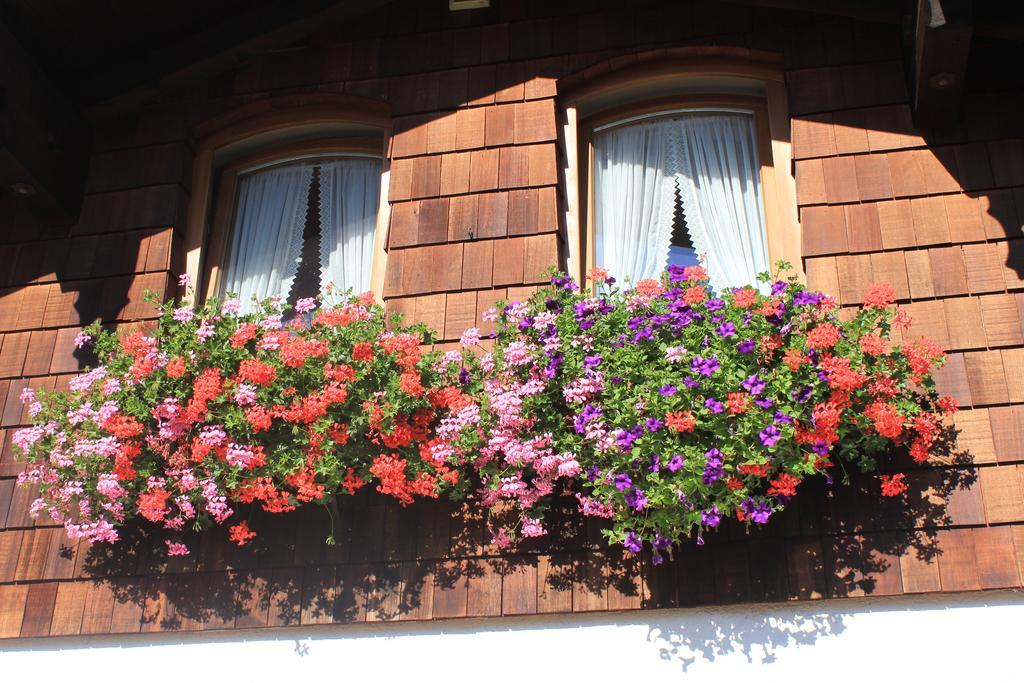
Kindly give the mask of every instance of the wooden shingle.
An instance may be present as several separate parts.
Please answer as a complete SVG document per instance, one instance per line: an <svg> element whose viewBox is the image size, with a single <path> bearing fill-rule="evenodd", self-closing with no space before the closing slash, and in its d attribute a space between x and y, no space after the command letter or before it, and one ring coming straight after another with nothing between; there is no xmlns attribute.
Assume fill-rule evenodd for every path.
<svg viewBox="0 0 1024 683"><path fill-rule="evenodd" d="M29 589L29 585L0 585L0 638L14 638L20 636Z"/></svg>
<svg viewBox="0 0 1024 683"><path fill-rule="evenodd" d="M875 204L878 213L883 247L888 250L916 246L916 238L914 230L913 216L909 200L902 199L893 201L882 201Z"/></svg>
<svg viewBox="0 0 1024 683"><path fill-rule="evenodd" d="M943 197L926 197L917 199L911 199L910 204L913 220L916 244L921 245L946 244L952 241Z"/></svg>
<svg viewBox="0 0 1024 683"><path fill-rule="evenodd" d="M805 206L815 204L824 204L827 198L825 188L825 180L822 159L808 159L795 162L795 176L798 205Z"/></svg>
<svg viewBox="0 0 1024 683"><path fill-rule="evenodd" d="M812 256L824 254L839 254L846 253L849 249L849 240L844 207L838 206L815 206L802 209L801 214L801 221L803 229L803 252L805 256Z"/></svg>
<svg viewBox="0 0 1024 683"><path fill-rule="evenodd" d="M554 99L544 99L525 102L514 105L514 144L525 144L549 141L557 138Z"/></svg>
<svg viewBox="0 0 1024 683"><path fill-rule="evenodd" d="M992 463L996 461L996 448L994 444L992 424L990 417L991 409L980 408L971 410L959 410L954 416L954 425L957 431L957 449L970 455L974 463L979 464Z"/></svg>
<svg viewBox="0 0 1024 683"><path fill-rule="evenodd" d="M893 198L893 192L888 159L885 154L872 154L854 156L857 184L860 201L884 199L889 199Z"/></svg>
<svg viewBox="0 0 1024 683"><path fill-rule="evenodd" d="M858 252L877 251L882 249L882 239L878 212L875 203L867 204L852 204L844 206L845 210L850 252Z"/></svg>
<svg viewBox="0 0 1024 683"><path fill-rule="evenodd" d="M975 553L980 584L983 589L1009 588L1021 585L1019 569L1016 565L1016 553L1013 530L1008 527L983 527L973 529Z"/></svg>
<svg viewBox="0 0 1024 683"><path fill-rule="evenodd" d="M831 204L854 202L862 198L858 186L857 169L853 157L829 157L822 160L822 165L824 177L826 201Z"/></svg>
<svg viewBox="0 0 1024 683"><path fill-rule="evenodd" d="M976 297L958 297L944 300L945 314L945 319L949 321L948 327L949 335L949 349L973 349L984 348L987 344L984 327L977 324L982 315L981 301Z"/></svg>
<svg viewBox="0 0 1024 683"><path fill-rule="evenodd" d="M983 324L987 341L989 346L1007 346L1024 344L1024 331L1019 314L1018 301L1019 297L1011 294L997 294L980 297Z"/></svg>
<svg viewBox="0 0 1024 683"><path fill-rule="evenodd" d="M803 159L813 157L829 156L837 154L832 113L811 116L793 117L791 121L791 132L793 143L793 154L795 159Z"/></svg>
<svg viewBox="0 0 1024 683"><path fill-rule="evenodd" d="M1003 291L1005 284L1003 276L1005 261L1000 260L1000 256L997 246L984 242L983 244L968 244L963 246L963 255L969 291L974 294L990 292Z"/></svg>
<svg viewBox="0 0 1024 683"><path fill-rule="evenodd" d="M887 155L889 163L894 197L913 197L928 194L924 172L920 160L915 151L903 151L891 152Z"/></svg>
<svg viewBox="0 0 1024 683"><path fill-rule="evenodd" d="M953 296L966 294L968 290L967 277L962 248L958 246L928 250L932 280L935 296Z"/></svg>

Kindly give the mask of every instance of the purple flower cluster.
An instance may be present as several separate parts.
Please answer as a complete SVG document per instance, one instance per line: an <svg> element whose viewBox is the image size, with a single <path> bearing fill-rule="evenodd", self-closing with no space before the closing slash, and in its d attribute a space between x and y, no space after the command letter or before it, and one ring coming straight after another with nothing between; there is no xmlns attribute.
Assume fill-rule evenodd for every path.
<svg viewBox="0 0 1024 683"><path fill-rule="evenodd" d="M763 500L756 501L751 498L747 498L741 505L743 510L750 518L754 522L760 524L766 524L772 513L772 509L769 503Z"/></svg>
<svg viewBox="0 0 1024 683"><path fill-rule="evenodd" d="M716 448L711 448L705 454L707 461L702 476L702 480L705 485L710 485L719 479L724 475L724 463L723 456L720 450Z"/></svg>
<svg viewBox="0 0 1024 683"><path fill-rule="evenodd" d="M762 444L766 447L773 447L781 438L781 431L774 423L767 426L758 433Z"/></svg>
<svg viewBox="0 0 1024 683"><path fill-rule="evenodd" d="M720 363L716 354L710 358L706 358L699 356L695 356L691 362L691 370L705 377L710 377L720 369Z"/></svg>

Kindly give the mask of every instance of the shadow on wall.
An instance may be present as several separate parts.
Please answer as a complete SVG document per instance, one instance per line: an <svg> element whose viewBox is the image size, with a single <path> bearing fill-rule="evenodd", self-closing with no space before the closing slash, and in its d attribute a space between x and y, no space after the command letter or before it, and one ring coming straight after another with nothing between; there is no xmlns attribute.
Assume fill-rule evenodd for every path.
<svg viewBox="0 0 1024 683"><path fill-rule="evenodd" d="M763 527L749 530L735 523L707 536L699 548L694 541L675 549L675 559L654 566L648 557L628 556L603 544L599 527L578 516L568 498L555 513L550 540L532 539L504 557L487 545L483 519L474 508L432 501L403 508L371 492L344 501L332 546L323 542L332 527L324 511L308 508L282 516L241 509L261 535L251 548L230 545L223 527L184 539L194 550L190 556L166 558L163 532L133 524L117 546L91 546L81 562L81 575L99 579L117 603L118 627L130 631L176 631L534 613L542 597L552 612L687 607L901 593L900 557L931 564L937 559L936 528L950 524L946 501L975 478L967 454L948 454L953 467L912 472L905 499L881 499L875 477L855 477L850 486L828 484L821 478L806 481L792 507ZM687 663L698 651L706 660L732 652L768 659L776 648L806 643L843 630L842 615L807 612L790 619L710 623L703 629L671 630L671 620L652 625L651 638L664 641L663 656Z"/></svg>

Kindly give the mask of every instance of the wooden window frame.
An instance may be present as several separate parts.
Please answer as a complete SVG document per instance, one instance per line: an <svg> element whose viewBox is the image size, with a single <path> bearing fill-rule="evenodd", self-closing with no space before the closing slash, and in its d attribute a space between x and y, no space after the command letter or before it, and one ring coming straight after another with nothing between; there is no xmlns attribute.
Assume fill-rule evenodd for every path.
<svg viewBox="0 0 1024 683"><path fill-rule="evenodd" d="M221 168L203 260L201 285L204 299L222 295L222 277L223 265L228 255L232 227L237 207L237 190L239 177L248 172L295 163L309 162L349 156L369 157L380 160L382 173L386 156L386 144L379 139L366 137L332 138L303 141L273 147L235 160ZM373 273L379 268L383 273L384 262L378 263L378 241L381 237L378 230L375 239ZM380 204L378 205L378 222L379 227Z"/></svg>
<svg viewBox="0 0 1024 683"><path fill-rule="evenodd" d="M389 151L392 137L392 121L390 107L377 99L334 93L303 93L256 100L214 115L195 124L189 129L196 146L191 178L191 190L186 211L183 246L175 251L176 267L188 274L196 285L196 295L200 300L210 288L204 275L208 263L215 262L210 256L210 239L216 212L225 202L215 202L215 181L221 172L243 155L256 156L265 152L280 157L285 148L328 139L352 141L370 135L377 143L374 155L381 155L381 181L370 288L381 302L383 294L386 259L387 232L390 219L390 205L387 198L390 175ZM217 265L224 254L221 245Z"/></svg>
<svg viewBox="0 0 1024 683"><path fill-rule="evenodd" d="M782 68L778 65L728 57L694 55L682 59L656 60L627 68L570 90L562 99L564 120L561 138L565 155L563 178L565 185L564 225L567 250L566 269L571 275L582 278L594 264L593 129L618 121L664 111L667 116L673 116L672 109L741 109L753 112L758 145L761 190L770 267L778 261L788 261L793 267L792 274L803 280L801 239L790 138L790 122ZM648 98L637 97L632 90L645 85L677 84L681 90L694 80L716 78L748 84L760 94L702 94L692 91L679 95L665 94ZM615 104L616 93L622 93L623 104ZM598 101L611 103L596 107Z"/></svg>

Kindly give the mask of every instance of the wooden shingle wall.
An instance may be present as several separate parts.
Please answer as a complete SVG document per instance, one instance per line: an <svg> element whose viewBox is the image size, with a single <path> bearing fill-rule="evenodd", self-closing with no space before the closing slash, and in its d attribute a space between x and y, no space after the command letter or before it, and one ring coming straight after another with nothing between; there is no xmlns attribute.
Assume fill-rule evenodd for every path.
<svg viewBox="0 0 1024 683"><path fill-rule="evenodd" d="M194 83L183 92L165 92L139 111L98 122L85 206L75 226L47 226L14 204L0 208L0 564L0 637L240 628L275 625L539 613L1018 587L1024 570L1024 256L1024 146L1017 102L998 93L967 93L964 125L952 131L917 131L910 121L897 30L865 23L710 3L559 3L557 13L545 3L505 1L489 13L448 13L445 2L406 2ZM965 407L955 421L971 460L910 470L907 501L881 500L875 479L855 477L850 486L806 482L793 508L753 535L732 526L659 566L604 549L598 528L565 511L548 540L503 554L488 545L476 510L446 503L420 504L404 509L370 494L345 502L335 546L325 546L326 516L315 510L252 522L262 536L256 548L238 550L217 530L194 542L189 558L162 558L162 539L133 531L114 549L69 543L59 528L26 515L33 492L15 487L11 434L25 419L18 397L23 386L60 386L79 366L72 343L79 328L98 316L111 323L143 321L153 313L140 298L146 288L166 293L179 270L196 124L258 100L309 92L341 92L386 100L392 109L389 251L384 292L388 305L453 340L499 297L516 297L545 281L545 269L560 264L566 248L560 235L559 79L588 70L588 78L658 49L710 44L773 51L785 57L805 267L810 283L852 306L874 279L891 282L915 319L913 331L937 339L951 354L939 384Z"/></svg>

